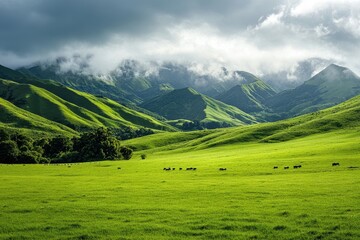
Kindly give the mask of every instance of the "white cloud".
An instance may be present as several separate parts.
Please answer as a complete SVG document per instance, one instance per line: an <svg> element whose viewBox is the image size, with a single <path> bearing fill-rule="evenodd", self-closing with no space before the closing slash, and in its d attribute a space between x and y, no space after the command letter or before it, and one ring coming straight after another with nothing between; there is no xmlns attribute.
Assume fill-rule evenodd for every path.
<svg viewBox="0 0 360 240"><path fill-rule="evenodd" d="M285 11L285 5L284 7L283 5L277 13L273 13L268 16L265 18L260 18L260 23L260 24L257 25L257 29L264 28L272 27L283 24L282 23L282 18L284 17ZM261 21L263 19L265 20Z"/></svg>

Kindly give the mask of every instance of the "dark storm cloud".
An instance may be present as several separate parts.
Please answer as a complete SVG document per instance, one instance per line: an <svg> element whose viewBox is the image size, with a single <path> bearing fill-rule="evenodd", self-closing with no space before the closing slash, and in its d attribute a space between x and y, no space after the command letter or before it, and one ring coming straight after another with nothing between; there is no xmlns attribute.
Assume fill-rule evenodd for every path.
<svg viewBox="0 0 360 240"><path fill-rule="evenodd" d="M247 0L243 1L229 0L222 1L214 0L183 0L179 1L159 0L67 0L0 0L0 50L7 51L20 55L33 52L46 51L65 45L71 42L83 42L95 44L100 44L105 41L113 34L120 34L138 37L145 37L156 32L161 32L165 28L182 22L191 21L213 25L223 31L241 31L252 22L256 22L259 17L273 10L260 5L258 1ZM257 10L255 15L251 9Z"/></svg>
<svg viewBox="0 0 360 240"><path fill-rule="evenodd" d="M171 61L199 63L196 69L204 69L201 65L211 64L250 71L260 73L290 69L299 61L309 58L317 58L336 59L343 62L348 66L360 70L360 66L357 60L360 56L359 44L360 40L360 0L244 0L0 0L0 64L17 67L39 61L52 60L60 56L71 58L75 55L86 57L93 71L109 71L115 67L124 59L136 59L142 61ZM70 69L76 66L76 61L65 68Z"/></svg>

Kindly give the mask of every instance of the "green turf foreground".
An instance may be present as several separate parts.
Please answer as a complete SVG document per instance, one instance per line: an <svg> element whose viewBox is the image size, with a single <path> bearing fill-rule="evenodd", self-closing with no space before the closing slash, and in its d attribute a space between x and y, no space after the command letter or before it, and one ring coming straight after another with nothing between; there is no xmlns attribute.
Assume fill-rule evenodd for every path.
<svg viewBox="0 0 360 240"><path fill-rule="evenodd" d="M123 161L61 165L0 165L0 239L360 239L360 167L360 140L357 133L345 132L341 134L334 132L281 143L244 143L191 151L170 151L158 153L147 152L147 158L141 161L138 154L131 161ZM175 167L176 171L163 171L164 167ZM185 171L186 167L196 167L197 171ZM340 167L331 167L332 162L340 162ZM293 165L302 164L301 169L293 169ZM219 171L218 167L225 167L228 171ZM290 170L284 170L283 166L290 166ZM275 165L280 169L273 169Z"/></svg>

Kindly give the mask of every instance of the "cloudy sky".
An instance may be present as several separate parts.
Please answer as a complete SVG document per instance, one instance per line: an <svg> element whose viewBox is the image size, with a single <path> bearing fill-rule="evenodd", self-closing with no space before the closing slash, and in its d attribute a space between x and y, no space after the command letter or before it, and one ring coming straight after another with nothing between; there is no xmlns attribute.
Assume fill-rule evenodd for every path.
<svg viewBox="0 0 360 240"><path fill-rule="evenodd" d="M296 62L313 57L329 59L353 69L356 73L360 73L360 0L180 0L7 0L0 0L0 64L15 68L38 61L50 60L60 56L69 57L76 55L87 59L93 71L105 72L113 69L123 59L136 59L142 61L175 61L181 63L199 64L199 69L203 66L227 66L228 68L245 70L258 74L275 72L291 68Z"/></svg>

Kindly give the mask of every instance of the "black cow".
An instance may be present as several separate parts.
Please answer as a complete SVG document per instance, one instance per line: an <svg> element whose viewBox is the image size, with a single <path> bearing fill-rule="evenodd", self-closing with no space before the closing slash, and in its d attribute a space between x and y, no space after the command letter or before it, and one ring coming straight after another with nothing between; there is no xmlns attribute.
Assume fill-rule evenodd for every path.
<svg viewBox="0 0 360 240"><path fill-rule="evenodd" d="M285 166L284 169L289 169L289 166Z"/></svg>
<svg viewBox="0 0 360 240"><path fill-rule="evenodd" d="M336 162L331 164L333 165L331 166L340 166L340 163Z"/></svg>
<svg viewBox="0 0 360 240"><path fill-rule="evenodd" d="M220 171L226 171L228 169L226 168L219 168Z"/></svg>
<svg viewBox="0 0 360 240"><path fill-rule="evenodd" d="M278 169L278 166L274 166L273 169Z"/></svg>

